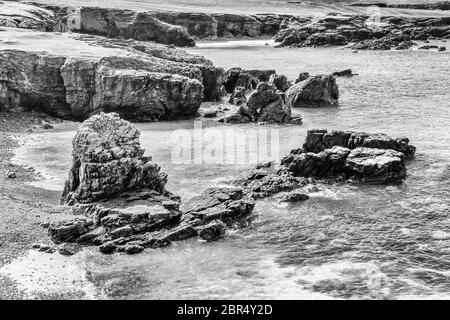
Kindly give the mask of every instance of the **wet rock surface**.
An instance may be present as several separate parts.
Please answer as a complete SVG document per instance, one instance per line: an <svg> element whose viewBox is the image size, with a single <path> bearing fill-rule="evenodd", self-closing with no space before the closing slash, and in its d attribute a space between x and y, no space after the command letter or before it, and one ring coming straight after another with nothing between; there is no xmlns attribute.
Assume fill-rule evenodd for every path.
<svg viewBox="0 0 450 320"><path fill-rule="evenodd" d="M303 107L318 107L336 105L339 97L339 88L333 75L319 75L306 78L306 79L295 84L286 91L286 103L290 108Z"/></svg>
<svg viewBox="0 0 450 320"><path fill-rule="evenodd" d="M446 38L450 32L450 20L446 17L435 18L433 17L403 17L381 16L378 24L370 24L370 17L362 15L332 15L322 17L319 19L312 19L296 17L292 18L283 25L273 39L277 42L277 46L302 47L333 46L340 46L351 43L350 48L357 49L380 50L387 50L394 49L403 50L408 49L415 45L413 41L418 40L425 40L433 38Z"/></svg>
<svg viewBox="0 0 450 320"><path fill-rule="evenodd" d="M308 193L318 191L317 182L330 183L348 181L375 184L398 184L403 182L406 177L406 163L414 157L415 148L410 145L408 138L392 138L384 134L371 134L346 131L308 130L306 138L302 148L292 150L288 155L282 158L279 165L273 164L265 166L260 165L255 169L234 182L238 186L243 188L245 194L255 199L270 197L280 193L285 193L281 198L280 202L297 202L309 199Z"/></svg>
<svg viewBox="0 0 450 320"><path fill-rule="evenodd" d="M222 98L221 88L223 80L223 69L214 67L210 61L201 57L188 54L184 51L155 44L138 42L131 40L113 40L100 37L71 35L70 40L76 47L78 40L80 46L87 45L87 49L97 56L84 56L77 53L77 48L62 55L34 51L35 47L30 45L29 50L7 49L0 51L0 76L3 80L0 85L0 105L7 110L15 111L28 110L37 110L52 115L71 120L82 120L101 111L115 111L125 118L143 122L148 121L182 119L194 117L202 101L210 100L215 101ZM12 36L25 37L34 36L34 31L11 32ZM57 47L57 40L70 41L60 35L52 35L48 40ZM98 50L106 52L98 56Z"/></svg>
<svg viewBox="0 0 450 320"><path fill-rule="evenodd" d="M293 150L289 155L282 159L281 164L285 166L296 176L317 177L321 178L338 177L345 179L352 179L369 183L401 183L406 177L406 161L414 156L415 148L410 146L408 138L392 138L384 134L373 134L337 131L333 131L329 133L325 130L309 130L302 149Z"/></svg>
<svg viewBox="0 0 450 320"><path fill-rule="evenodd" d="M81 124L73 141L73 164L62 197L62 202L67 204L74 218L53 222L48 225L48 234L53 241L61 244L60 251L69 255L74 253L80 248L74 244L97 245L102 253L122 252L128 254L137 254L148 248L167 247L171 242L199 236L202 240L211 241L226 233L226 226L231 227L248 219L255 207L252 199L244 195L243 190L236 187L210 188L192 199L182 202L179 197L172 194L165 189L167 177L151 159L143 156L144 152L139 143L139 130L114 113L102 114L91 117Z"/></svg>
<svg viewBox="0 0 450 320"><path fill-rule="evenodd" d="M290 123L301 124L301 117L297 116L291 116L291 108L286 104L280 91L272 84L264 82L260 82L257 86L256 90L251 93L243 106L243 104L245 97L244 93L246 90L242 87L238 87L230 98L230 102L241 105L237 113L226 116L225 118L219 119L220 122L231 123L247 123L251 122L266 123L278 123L276 124ZM286 77L283 77L284 83L288 83ZM272 76L272 80L280 78Z"/></svg>

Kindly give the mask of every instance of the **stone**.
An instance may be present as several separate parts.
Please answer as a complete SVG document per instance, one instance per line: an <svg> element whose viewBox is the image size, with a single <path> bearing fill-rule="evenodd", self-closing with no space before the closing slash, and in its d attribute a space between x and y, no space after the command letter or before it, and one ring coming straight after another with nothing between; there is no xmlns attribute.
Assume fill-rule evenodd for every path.
<svg viewBox="0 0 450 320"><path fill-rule="evenodd" d="M17 174L15 172L11 171L9 171L6 176L8 179L13 179L17 178Z"/></svg>
<svg viewBox="0 0 450 320"><path fill-rule="evenodd" d="M148 157L143 157L144 151L140 146L139 141L140 131L132 124L120 118L117 114L111 113L107 114L103 113L92 117L81 124L78 129L73 141L73 156L72 167L61 198L62 203L89 202L110 197L120 192L146 187L164 194L167 177L165 173L161 173L158 165L152 163Z"/></svg>
<svg viewBox="0 0 450 320"><path fill-rule="evenodd" d="M310 197L306 194L303 192L298 190L294 190L285 195L281 200L281 202L287 202L292 203L301 202L309 199Z"/></svg>
<svg viewBox="0 0 450 320"><path fill-rule="evenodd" d="M282 159L281 164L296 176L326 178L335 177L342 177L346 179L355 179L368 183L400 183L406 178L406 171L405 160L414 157L415 148L409 145L408 138L392 138L384 134L377 134L357 133L349 131L333 131L329 133L327 130L308 130L302 149L293 150L290 154Z"/></svg>
<svg viewBox="0 0 450 320"><path fill-rule="evenodd" d="M63 255L73 255L82 250L82 248L79 244L75 243L62 243L58 248L59 253Z"/></svg>
<svg viewBox="0 0 450 320"><path fill-rule="evenodd" d="M124 252L124 253L132 255L132 254L136 254L140 253L146 249L142 246L138 244L127 244L123 246L119 246L117 249L118 252Z"/></svg>
<svg viewBox="0 0 450 320"><path fill-rule="evenodd" d="M108 241L110 242L106 242L99 246L99 250L100 252L106 254L110 254L117 250L117 245L112 241Z"/></svg>
<svg viewBox="0 0 450 320"><path fill-rule="evenodd" d="M226 224L219 220L213 220L207 224L202 226L197 229L198 236L202 239L207 241L211 241L215 240L224 234L225 234L226 230Z"/></svg>
<svg viewBox="0 0 450 320"><path fill-rule="evenodd" d="M273 86L280 91L285 92L291 85L285 75L272 74L269 79L268 83Z"/></svg>
<svg viewBox="0 0 450 320"><path fill-rule="evenodd" d="M332 74L334 77L349 76L353 76L352 70L350 69L345 69L345 70L333 72Z"/></svg>
<svg viewBox="0 0 450 320"><path fill-rule="evenodd" d="M333 105L337 104L339 96L339 89L335 79L332 75L320 75L311 77L290 87L286 92L286 103L290 108L301 107L320 107Z"/></svg>
<svg viewBox="0 0 450 320"><path fill-rule="evenodd" d="M295 79L295 83L298 83L303 81L309 78L310 76L308 72L301 72L298 76L296 80Z"/></svg>
<svg viewBox="0 0 450 320"><path fill-rule="evenodd" d="M230 97L229 102L230 103L238 106L246 104L247 100L245 93L246 93L246 89L243 87L235 87L234 91L233 92Z"/></svg>
<svg viewBox="0 0 450 320"><path fill-rule="evenodd" d="M443 52L447 50L446 47L442 46L443 47L439 47L438 52Z"/></svg>
<svg viewBox="0 0 450 320"><path fill-rule="evenodd" d="M387 149L359 148L355 148L349 153L344 166L355 176L364 182L379 183L398 183L405 179L406 175L406 170L404 162L404 154L395 150Z"/></svg>
<svg viewBox="0 0 450 320"><path fill-rule="evenodd" d="M89 232L90 230L89 228L93 225L93 221L86 217L75 217L75 218L63 221L52 222L48 229L48 234L52 240L56 243L69 242L73 242L77 239L84 234Z"/></svg>

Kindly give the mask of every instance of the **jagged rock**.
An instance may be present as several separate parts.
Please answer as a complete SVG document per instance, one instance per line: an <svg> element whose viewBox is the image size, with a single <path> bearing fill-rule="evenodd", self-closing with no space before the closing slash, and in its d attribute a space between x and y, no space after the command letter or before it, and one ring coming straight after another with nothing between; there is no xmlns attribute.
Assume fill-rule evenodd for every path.
<svg viewBox="0 0 450 320"><path fill-rule="evenodd" d="M185 28L173 25L160 21L147 12L138 12L127 10L93 7L80 7L73 15L68 18L73 22L68 25L71 30L83 33L102 35L113 38L119 37L147 41L153 41L166 44L173 44L179 46L195 46L195 40L190 36Z"/></svg>
<svg viewBox="0 0 450 320"><path fill-rule="evenodd" d="M112 241L108 241L110 242L106 242L99 246L99 250L101 253L108 254L112 253L117 249L117 245Z"/></svg>
<svg viewBox="0 0 450 320"><path fill-rule="evenodd" d="M257 169L252 171L242 178L235 181L236 185L240 186L245 190L245 194L254 199L265 198L281 192L286 192L291 191L306 185L310 182L302 177L296 177L290 172L285 169L278 169L272 168L270 169Z"/></svg>
<svg viewBox="0 0 450 320"><path fill-rule="evenodd" d="M356 179L364 182L377 183L400 183L406 178L406 171L405 160L413 157L416 148L410 146L407 138L394 139L384 134L372 134L336 131L329 133L325 130L309 130L302 149L293 150L290 154L282 159L281 164L296 176L300 176L325 178L341 176L345 179Z"/></svg>
<svg viewBox="0 0 450 320"><path fill-rule="evenodd" d="M254 86L255 77L254 77L240 68L232 68L226 72L225 77L224 84L225 88L228 93L233 93L236 87L243 87L247 91L251 91Z"/></svg>
<svg viewBox="0 0 450 320"><path fill-rule="evenodd" d="M346 37L343 36L337 33L331 32L325 32L323 33L315 33L309 36L304 42L305 43L301 43L302 46L314 46L335 45L345 45L348 43Z"/></svg>
<svg viewBox="0 0 450 320"><path fill-rule="evenodd" d="M227 224L230 224L237 220L246 218L253 210L255 203L251 200L244 197L242 188L208 188L201 194L183 203L180 208L183 213L182 221L188 221L197 219L203 223L218 219Z"/></svg>
<svg viewBox="0 0 450 320"><path fill-rule="evenodd" d="M36 110L55 116L72 120L83 120L94 114L104 111L114 111L126 118L138 121L172 120L177 119L194 118L202 100L209 101L218 101L223 95L221 90L224 74L223 68L215 68L209 60L175 49L152 43L143 43L132 40L110 39L100 37L71 34L69 38L60 34L53 34L11 29L4 32L5 37L11 36L25 42L28 37L42 37L45 44L40 47L34 44L28 47L11 45L11 49L0 50L0 78L5 79L0 84L0 106L9 111ZM74 49L59 50L58 45L62 40ZM59 55L44 52L58 49Z"/></svg>
<svg viewBox="0 0 450 320"><path fill-rule="evenodd" d="M58 249L59 253L63 255L73 255L82 250L82 248L79 244L75 243L64 243L60 245Z"/></svg>
<svg viewBox="0 0 450 320"><path fill-rule="evenodd" d="M17 178L17 174L15 172L11 171L9 171L6 176L8 179L15 179Z"/></svg>
<svg viewBox="0 0 450 320"><path fill-rule="evenodd" d="M427 45L419 47L419 49L425 50L434 49L438 49L439 47L435 45Z"/></svg>
<svg viewBox="0 0 450 320"><path fill-rule="evenodd" d="M353 76L352 70L350 69L345 69L345 70L333 72L332 74L334 77L349 76Z"/></svg>
<svg viewBox="0 0 450 320"><path fill-rule="evenodd" d="M411 159L414 156L415 150L414 146L409 145L409 139L405 137L399 138L393 138L385 134L370 134L361 132L343 131L335 131L329 132L326 130L320 130L314 129L312 130L308 130L303 149L307 152L312 152L317 153L324 150L337 146L345 147L351 149L361 147L383 149L391 149L403 153L407 159Z"/></svg>
<svg viewBox="0 0 450 320"><path fill-rule="evenodd" d="M226 225L220 220L213 220L207 224L198 228L197 232L200 238L207 241L211 241L216 239L222 235L225 234L226 230Z"/></svg>
<svg viewBox="0 0 450 320"><path fill-rule="evenodd" d="M235 88L231 96L230 97L229 102L238 106L243 105L247 102L247 99L245 95L246 91L247 90L243 87L235 87Z"/></svg>
<svg viewBox="0 0 450 320"><path fill-rule="evenodd" d="M407 40L402 42L396 47L396 50L405 50L409 49L414 45L416 44L414 42L410 40Z"/></svg>
<svg viewBox="0 0 450 320"><path fill-rule="evenodd" d="M56 243L69 242L73 242L81 236L89 231L89 228L94 224L93 220L86 217L76 217L70 220L60 221L51 223L48 229L48 233L52 240Z"/></svg>
<svg viewBox="0 0 450 320"><path fill-rule="evenodd" d="M310 77L304 81L298 83L289 88L286 92L286 103L290 108L299 107L317 107L333 105L337 103L339 96L339 90L335 78L331 75L320 75L316 76Z"/></svg>
<svg viewBox="0 0 450 320"><path fill-rule="evenodd" d="M406 169L404 159L405 157L403 153L389 149L359 148L354 149L349 153L345 162L345 169L349 172L347 175L361 179L361 181L369 183L401 183L406 177Z"/></svg>
<svg viewBox="0 0 450 320"><path fill-rule="evenodd" d="M236 124L240 124L249 123L253 121L250 117L243 115L239 113L235 113L220 119L218 121L223 123Z"/></svg>
<svg viewBox="0 0 450 320"><path fill-rule="evenodd" d="M308 72L301 72L295 81L295 83L298 83L303 81L309 78L310 76Z"/></svg>
<svg viewBox="0 0 450 320"><path fill-rule="evenodd" d="M256 78L259 82L268 82L271 76L276 73L276 71L272 69L267 69L269 70L245 70L245 72L251 75Z"/></svg>
<svg viewBox="0 0 450 320"><path fill-rule="evenodd" d="M256 111L275 101L279 100L279 96L276 92L276 88L272 85L263 82L258 85L256 89L249 97L246 104L249 109Z"/></svg>
<svg viewBox="0 0 450 320"><path fill-rule="evenodd" d="M291 111L289 107L285 104L280 95L277 100L266 105L260 109L259 113L256 118L256 122L279 123L289 123L292 119L291 115Z"/></svg>
<svg viewBox="0 0 450 320"><path fill-rule="evenodd" d="M116 114L112 113L106 114L102 113L88 119L80 125L73 141L73 162L69 177L66 182L62 198L62 203L89 202L104 198L108 198L120 192L142 188L150 188L164 194L167 177L165 173L161 173L158 165L151 163L150 158L143 157L144 151L140 146L139 141L140 131L130 123L122 119Z"/></svg>
<svg viewBox="0 0 450 320"><path fill-rule="evenodd" d="M309 199L310 198L307 194L300 190L294 190L285 195L281 200L281 202L285 202L294 203L304 201Z"/></svg>
<svg viewBox="0 0 450 320"><path fill-rule="evenodd" d="M288 80L286 76L282 75L272 74L269 79L268 83L271 85L272 85L279 90L283 92L287 90L291 85Z"/></svg>

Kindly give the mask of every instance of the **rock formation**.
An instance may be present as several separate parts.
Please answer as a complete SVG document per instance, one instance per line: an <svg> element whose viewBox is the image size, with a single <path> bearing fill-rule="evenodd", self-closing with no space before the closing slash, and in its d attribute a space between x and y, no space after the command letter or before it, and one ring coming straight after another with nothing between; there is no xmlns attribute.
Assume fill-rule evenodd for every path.
<svg viewBox="0 0 450 320"><path fill-rule="evenodd" d="M246 123L250 122L269 123L301 123L301 117L292 117L290 108L284 101L281 95L277 93L277 87L265 82L260 82L255 91L252 92L248 98L245 106L241 106L236 114L232 114L218 121L229 123Z"/></svg>
<svg viewBox="0 0 450 320"><path fill-rule="evenodd" d="M122 119L115 113L102 114L91 117L80 125L73 140L73 149L72 153L73 159L68 180L66 182L62 197L62 203L88 203L106 198L110 198L121 192L143 188L149 188L165 195L164 187L167 180L166 174L160 172L160 167L152 163L150 158L143 156L144 152L139 143L140 131L128 122Z"/></svg>
<svg viewBox="0 0 450 320"><path fill-rule="evenodd" d="M128 119L139 121L167 120L193 118L203 100L219 100L222 96L223 69L214 67L211 62L201 57L188 54L180 50L160 45L129 40L113 40L100 37L75 36L69 38L75 45L86 46L86 51L91 50L93 56L80 56L76 50L59 55L50 53L41 52L30 46L30 50L6 49L0 51L0 107L7 110L37 110L66 119L81 120L103 111L113 111ZM60 35L52 35L47 45L54 43L56 48L58 39L68 41ZM34 35L34 31L23 31L23 37ZM96 50L108 49L99 55ZM15 36L22 33L14 32Z"/></svg>
<svg viewBox="0 0 450 320"><path fill-rule="evenodd" d="M419 18L413 17L390 17L381 16L379 25L371 25L367 22L369 17L361 15L337 15L335 16L327 16L320 19L308 19L292 18L284 24L273 38L277 42L277 46L303 47L308 46L313 46L346 45L347 43L354 42L350 47L354 49L387 50L395 48L399 50L409 49L414 43L411 41L418 40L425 40L431 38L447 38L450 34L450 21L449 17L433 18L424 17Z"/></svg>
<svg viewBox="0 0 450 320"><path fill-rule="evenodd" d="M70 243L77 243L85 245L98 245L101 252L110 253L115 251L133 254L141 252L146 248L155 248L168 245L172 242L197 236L207 241L215 240L226 232L226 226L231 226L247 221L254 207L254 201L243 195L243 190L237 187L221 188L209 188L198 196L180 204L180 199L166 190L167 175L161 171L158 165L151 162L151 158L143 156L144 152L139 143L139 130L116 114L112 113L102 113L90 118L80 125L73 141L73 163L62 196L62 203L68 205L75 218L52 222L48 228L48 234L55 243L64 243L64 247L70 248Z"/></svg>
<svg viewBox="0 0 450 320"><path fill-rule="evenodd" d="M414 157L415 147L411 146L407 138L392 138L384 134L371 134L347 131L309 130L302 148L293 150L281 160L280 165L259 166L241 178L235 181L235 184L242 187L248 196L257 199L288 192L281 200L291 202L307 199L304 195L308 189L318 189L315 185L318 181L327 182L342 181L346 180L373 184L400 183L406 178L406 161Z"/></svg>
<svg viewBox="0 0 450 320"><path fill-rule="evenodd" d="M333 105L337 103L339 96L339 90L335 78L331 75L319 75L317 76L309 77L305 80L296 83L286 91L286 102L288 106L292 108L299 107L319 107Z"/></svg>

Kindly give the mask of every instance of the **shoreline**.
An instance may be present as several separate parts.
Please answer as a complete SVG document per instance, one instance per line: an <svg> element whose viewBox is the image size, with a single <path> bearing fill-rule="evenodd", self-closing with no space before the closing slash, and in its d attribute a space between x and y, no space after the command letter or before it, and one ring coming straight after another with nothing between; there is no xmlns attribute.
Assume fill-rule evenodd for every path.
<svg viewBox="0 0 450 320"><path fill-rule="evenodd" d="M51 243L46 234L46 229L41 224L64 217L64 212L57 205L61 192L48 190L27 185L27 182L36 181L39 177L32 168L27 168L13 164L11 160L18 145L17 137L27 135L40 118L36 113L30 112L11 113L5 112L0 112L1 125L0 134L0 205L1 209L0 238L0 268L12 262L19 257L24 256L34 243ZM27 298L27 293L21 290L15 281L7 276L0 274L0 299L20 299ZM16 173L16 178L7 178L8 172Z"/></svg>

